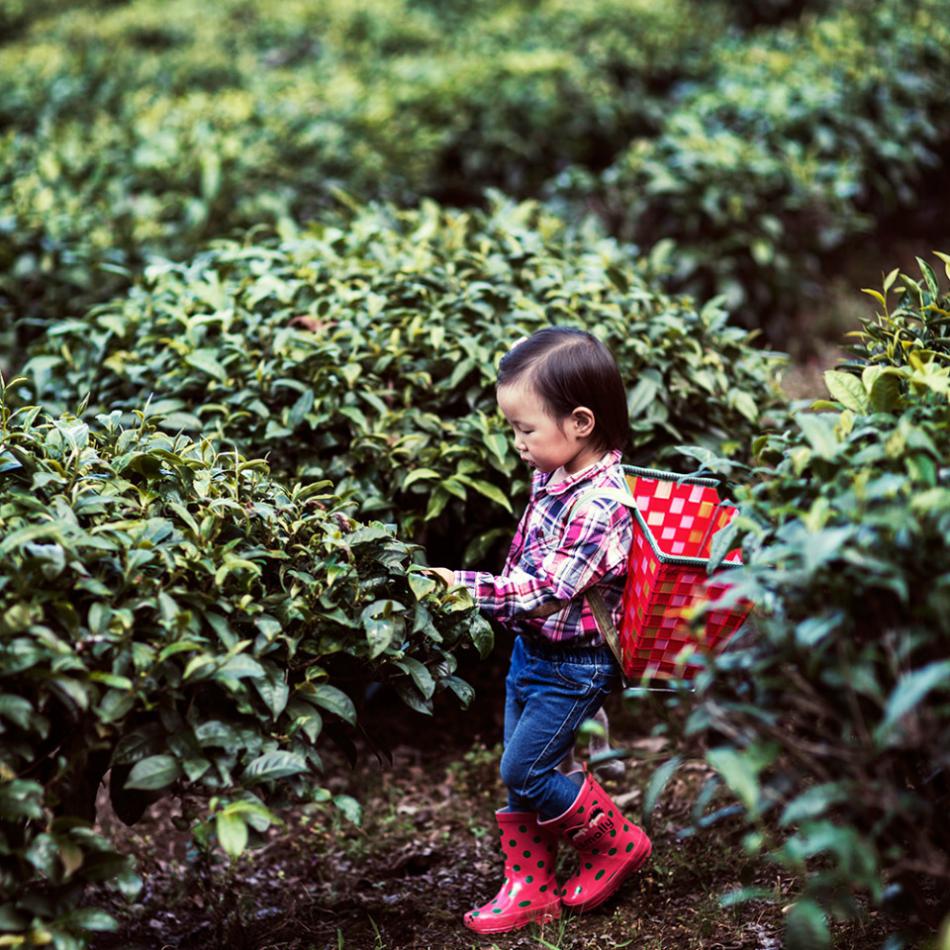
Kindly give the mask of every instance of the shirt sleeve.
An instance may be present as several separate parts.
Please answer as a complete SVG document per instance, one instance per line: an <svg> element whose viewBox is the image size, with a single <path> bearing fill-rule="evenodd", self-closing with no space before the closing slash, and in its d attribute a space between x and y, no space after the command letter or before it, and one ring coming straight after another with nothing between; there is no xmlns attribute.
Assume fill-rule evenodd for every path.
<svg viewBox="0 0 950 950"><path fill-rule="evenodd" d="M503 575L494 575L487 572L455 571L455 582L468 587L481 611L501 622L505 622L564 604L608 575L625 570L627 551L622 539L629 540L629 531L624 530L629 514L625 507L615 502L595 498L573 515L570 521L564 528L557 544L530 572L519 565Z"/></svg>

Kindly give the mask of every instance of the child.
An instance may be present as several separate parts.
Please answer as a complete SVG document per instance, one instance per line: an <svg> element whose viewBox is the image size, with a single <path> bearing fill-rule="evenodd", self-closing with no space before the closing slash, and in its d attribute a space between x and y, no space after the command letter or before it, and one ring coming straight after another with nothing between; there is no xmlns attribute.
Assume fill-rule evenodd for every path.
<svg viewBox="0 0 950 950"><path fill-rule="evenodd" d="M530 501L517 530L502 574L432 569L447 583L468 586L481 610L516 634L506 684L502 778L508 789L508 806L495 813L506 862L502 887L492 901L465 914L464 924L479 933L500 933L558 918L562 905L578 913L604 902L650 856L651 844L644 831L623 817L587 769L564 776L557 769L583 721L593 716L619 681L619 668L599 631L584 592L596 586L619 623L624 576L632 532L631 512L618 501L591 495L591 489L626 489L619 454L628 437L626 393L611 352L591 335L579 330L552 326L518 343L500 362L496 401L514 431L514 444L522 459L535 469ZM559 889L553 874L557 843L562 836L579 854L579 868L566 887Z"/></svg>

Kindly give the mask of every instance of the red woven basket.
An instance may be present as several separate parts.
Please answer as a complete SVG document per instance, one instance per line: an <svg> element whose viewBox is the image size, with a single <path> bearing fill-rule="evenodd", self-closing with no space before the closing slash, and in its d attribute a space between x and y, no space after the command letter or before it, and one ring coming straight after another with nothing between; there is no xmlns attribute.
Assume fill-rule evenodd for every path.
<svg viewBox="0 0 950 950"><path fill-rule="evenodd" d="M720 579L711 582L707 570L712 536L732 519L737 509L721 501L714 480L624 465L627 481L634 499L634 533L623 600L623 617L619 635L626 681L691 679L701 666L689 658L694 652L720 650L744 621L752 606L747 601L731 609L713 610L705 616L705 626L697 638L682 615L703 601L717 598L732 586ZM728 552L722 566L742 564L739 549Z"/></svg>

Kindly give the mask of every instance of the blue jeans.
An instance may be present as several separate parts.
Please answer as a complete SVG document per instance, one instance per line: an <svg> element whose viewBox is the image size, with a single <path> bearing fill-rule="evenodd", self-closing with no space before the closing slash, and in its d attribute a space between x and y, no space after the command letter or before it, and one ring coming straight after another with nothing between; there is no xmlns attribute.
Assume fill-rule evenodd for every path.
<svg viewBox="0 0 950 950"><path fill-rule="evenodd" d="M506 681L506 699L504 721L504 751L501 763L501 777L508 789L509 810L537 812L542 820L558 817L570 808L578 794L579 786L555 769L573 745L577 729L586 720L594 716L606 697L619 683L619 669L608 647L568 647L530 642L519 636L515 640Z"/></svg>

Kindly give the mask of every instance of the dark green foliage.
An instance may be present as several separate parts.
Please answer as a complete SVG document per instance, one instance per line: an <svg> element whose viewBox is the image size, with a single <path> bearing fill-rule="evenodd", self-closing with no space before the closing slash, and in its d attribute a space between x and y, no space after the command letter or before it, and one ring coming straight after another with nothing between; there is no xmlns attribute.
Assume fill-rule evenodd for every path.
<svg viewBox="0 0 950 950"><path fill-rule="evenodd" d="M154 252L175 259L190 257L206 239L258 224L307 219L330 204L336 186L358 196L415 202L422 193L458 202L479 203L485 186L500 186L522 195L533 193L544 179L571 162L604 167L632 134L658 128L663 95L673 81L703 73L710 33L691 15L688 0L657 5L647 0L517 3L468 9L456 29L445 29L441 12L394 0L356 4L334 0L295 4L225 0L206 6L183 0L158 5L140 0L105 11L90 9L42 21L19 43L0 48L0 333L20 319L16 338L23 342L54 318L75 313L123 288Z"/></svg>
<svg viewBox="0 0 950 950"><path fill-rule="evenodd" d="M932 0L911 6L894 1L848 6L827 16L767 33L722 42L716 49L718 69L714 79L671 108L660 136L635 140L624 155L595 181L586 170L563 176L559 188L587 209L594 191L615 231L644 245L668 237L679 245L672 259L674 285L698 294L727 293L727 303L744 325L764 327L773 341L785 341L788 319L805 304L816 302L828 254L872 227L874 220L934 197L919 194L924 174L944 164L950 131L946 91L950 68L950 3Z"/></svg>
<svg viewBox="0 0 950 950"><path fill-rule="evenodd" d="M879 302L883 310L875 319L865 321L861 329L854 334L860 342L851 348L858 360L847 367L856 374L862 372L865 364L882 367L902 368L931 361L945 366L950 360L950 308L946 294L941 294L937 276L927 262L917 258L922 276L920 280L909 279L896 269L886 276L881 292L871 289L864 290ZM950 263L950 255L935 252L946 268ZM889 302L892 292L897 296L896 305L892 307Z"/></svg>
<svg viewBox="0 0 950 950"><path fill-rule="evenodd" d="M3 893L0 929L73 932L110 927L109 920L74 908L86 881L111 880L133 893L137 882L124 860L89 830L100 776L111 766L113 802L119 815L133 821L156 792L198 793L205 845L214 833L227 854L239 854L252 833L277 820L266 804L288 799L330 800L320 781L323 733L355 727L364 689L371 681L390 685L412 709L431 713L434 695L447 689L467 704L472 689L455 675L457 650L474 643L483 654L491 648L491 631L462 592L447 595L413 564L414 551L380 523L354 524L323 482L287 487L271 478L264 461L214 453L209 443L158 433L141 417L133 429L117 425L117 411L88 424L70 416L51 417L29 406L14 412L0 400L0 882ZM355 802L337 802L351 813Z"/></svg>
<svg viewBox="0 0 950 950"><path fill-rule="evenodd" d="M690 728L720 744L708 756L757 829L749 847L769 850L773 859L805 874L806 902L789 922L789 939L804 948L804 934L825 930L816 902L838 917L856 914L855 895L866 894L878 905L900 893L925 921L939 920L950 872L947 810L950 804L950 478L950 360L945 344L950 295L939 290L932 270L922 263L923 280L890 274L884 293L900 303L865 323L859 360L826 375L833 402L817 404L818 412L799 411L789 429L762 436L755 444L760 464L740 494L747 566L735 572L738 588L759 605L755 628L701 683L700 704ZM925 898L939 898L929 910Z"/></svg>
<svg viewBox="0 0 950 950"><path fill-rule="evenodd" d="M220 245L186 265L154 265L133 293L52 328L24 370L33 381L29 398L64 410L91 392L91 407L128 410L141 407L167 431L201 432L250 456L266 455L276 472L332 479L338 492L353 492L364 513L399 522L406 537L428 525L427 544L434 555L468 563L513 530L512 513L526 501L527 472L522 470L494 402L494 366L516 339L552 322L589 328L612 347L629 388L632 421L630 457L659 458L675 443L701 441L714 451L743 443L764 410L778 401L772 378L777 359L752 347L748 333L730 326L715 302L697 311L689 300L651 291L645 267L631 265L632 250L591 232L571 236L560 222L531 204L514 205L497 199L490 212L445 212L431 203L412 213L370 206L281 242Z"/></svg>
<svg viewBox="0 0 950 950"><path fill-rule="evenodd" d="M828 0L727 0L726 9L737 24L746 29L774 25L788 19L799 18L806 14L824 13L832 6L842 6L842 0L836 0L835 5Z"/></svg>

